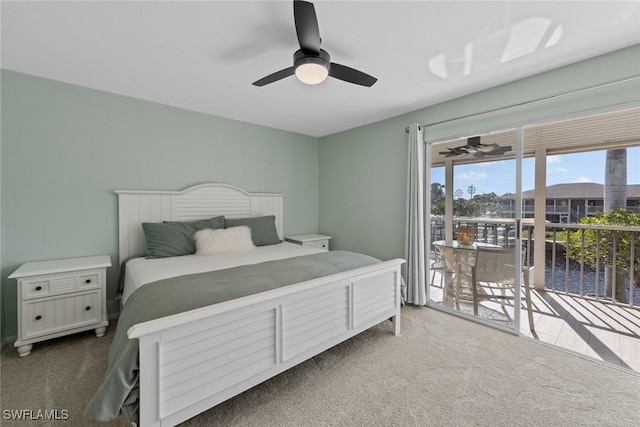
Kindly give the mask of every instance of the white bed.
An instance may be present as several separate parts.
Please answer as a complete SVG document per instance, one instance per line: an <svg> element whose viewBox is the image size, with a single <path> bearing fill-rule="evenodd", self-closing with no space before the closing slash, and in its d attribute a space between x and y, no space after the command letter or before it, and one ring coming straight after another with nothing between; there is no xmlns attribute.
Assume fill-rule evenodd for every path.
<svg viewBox="0 0 640 427"><path fill-rule="evenodd" d="M393 259L257 294L137 324L128 330L128 338L139 340L140 387L140 423L142 427L176 425L278 374L387 319L392 319L396 336L400 331L401 284L400 266L405 260ZM161 220L184 221L223 215L228 218L275 215L279 238L283 239L283 194L253 194L225 184L203 184L180 191L117 191L119 202L120 261L146 252L141 223ZM163 259L144 259L129 261L131 271L126 274L125 302L134 287L170 276L269 260L319 252L319 250L286 243L262 247L246 255L205 257L195 255ZM217 358L208 359L197 347L207 337L226 331L229 338L216 344L221 353L227 351L234 364L231 369ZM256 323L266 333L261 339L269 340L271 350L261 358L252 353L251 346L256 334ZM195 381L217 370L226 372L223 378L203 383ZM190 369L192 379L181 379L175 384L176 370ZM167 354L179 355L172 363L170 372L165 368ZM180 360L194 360L199 359L199 365L180 366ZM300 325L305 325L304 341L300 341ZM325 312L320 323L314 313ZM298 338L290 339L294 327Z"/></svg>

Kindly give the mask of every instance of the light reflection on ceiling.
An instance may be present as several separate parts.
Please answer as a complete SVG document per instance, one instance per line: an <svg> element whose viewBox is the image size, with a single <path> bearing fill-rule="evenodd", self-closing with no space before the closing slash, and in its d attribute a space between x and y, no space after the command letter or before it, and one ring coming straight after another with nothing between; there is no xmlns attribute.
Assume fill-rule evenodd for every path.
<svg viewBox="0 0 640 427"><path fill-rule="evenodd" d="M444 53L440 53L430 58L428 64L429 70L436 76L444 79L454 76L466 76L500 63L505 63L533 53L540 49L546 49L558 44L562 40L563 30L562 25L554 23L551 19L539 17L532 17L521 20L506 28L478 35L475 40L467 42L461 49L459 56L449 57Z"/></svg>

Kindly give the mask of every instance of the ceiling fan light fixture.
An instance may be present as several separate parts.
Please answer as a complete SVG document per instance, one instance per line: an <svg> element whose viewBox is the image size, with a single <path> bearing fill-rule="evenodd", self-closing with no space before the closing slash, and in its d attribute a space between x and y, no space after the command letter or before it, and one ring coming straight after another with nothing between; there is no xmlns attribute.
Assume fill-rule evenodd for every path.
<svg viewBox="0 0 640 427"><path fill-rule="evenodd" d="M313 85L321 83L329 76L330 59L329 54L321 48L317 55L310 54L306 54L299 49L294 55L295 76L302 82L306 84Z"/></svg>
<svg viewBox="0 0 640 427"><path fill-rule="evenodd" d="M313 85L321 83L328 77L328 69L321 64L316 63L312 62L301 64L296 67L295 72L296 77L302 82L306 84Z"/></svg>

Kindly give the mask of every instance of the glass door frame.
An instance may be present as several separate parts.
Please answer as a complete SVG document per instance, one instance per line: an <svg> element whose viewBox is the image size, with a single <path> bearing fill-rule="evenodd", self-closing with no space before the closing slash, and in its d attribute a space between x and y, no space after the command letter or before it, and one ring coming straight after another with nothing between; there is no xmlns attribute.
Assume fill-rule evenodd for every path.
<svg viewBox="0 0 640 427"><path fill-rule="evenodd" d="M432 151L433 147L454 140L503 132L515 131L516 138L515 143L515 212L515 239L514 246L522 249L522 170L523 148L523 125L503 129L458 135L452 135L442 138L428 139L428 128L424 128L423 137L425 145L424 156L425 173L424 178L424 199L425 213L424 239L427 250L427 257L432 247L431 234L431 185ZM427 299L426 306L518 335L520 334L520 325L522 297L522 258L519 251L515 251L514 260L515 278L514 291L515 295L519 295L520 299L515 299L513 304L514 308L513 322L507 326L448 308L442 304L431 301L431 283L425 283ZM453 240L453 159L445 160L445 240L449 241ZM431 277L432 273L429 260L427 258L426 267L426 278Z"/></svg>

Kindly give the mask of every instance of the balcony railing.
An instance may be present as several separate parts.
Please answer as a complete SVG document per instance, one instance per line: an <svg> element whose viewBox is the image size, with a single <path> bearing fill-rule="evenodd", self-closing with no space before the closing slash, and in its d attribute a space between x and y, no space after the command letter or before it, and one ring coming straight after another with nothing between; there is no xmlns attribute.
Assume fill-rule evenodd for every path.
<svg viewBox="0 0 640 427"><path fill-rule="evenodd" d="M533 250L535 244L545 244L545 288L549 290L636 308L640 307L640 227L604 226L597 226L585 224L546 224L545 232L537 236L532 225L523 226L522 242L526 250L525 266L534 267ZM474 226L476 241L490 243L505 247L512 247L515 243L515 219L454 218L454 240L458 226L465 225ZM431 218L431 241L444 239L444 218Z"/></svg>
<svg viewBox="0 0 640 427"><path fill-rule="evenodd" d="M592 205L586 207L586 213L589 214L593 215L599 212L603 212L604 210L604 206L602 205Z"/></svg>
<svg viewBox="0 0 640 427"><path fill-rule="evenodd" d="M586 213L590 215L594 215L599 212L603 212L604 210L604 206L602 205L594 205L592 206L587 206L586 209ZM639 206L637 205L627 205L625 209L630 212L639 212Z"/></svg>
<svg viewBox="0 0 640 427"><path fill-rule="evenodd" d="M588 224L547 224L545 244L546 248L546 287L552 290L589 298L599 299L640 308L640 251L637 247L640 242L640 227L622 226L596 226Z"/></svg>
<svg viewBox="0 0 640 427"><path fill-rule="evenodd" d="M574 205L580 209L570 209L569 206L550 205L546 205L546 214L566 214L571 212L569 211L578 212L579 217L595 215L596 213L604 211L604 205L591 205L587 206L581 205ZM503 204L502 209L503 215L514 215L516 211L514 204ZM523 214L533 214L535 206L532 204L524 204L522 208ZM626 210L630 212L640 212L640 205L627 205Z"/></svg>
<svg viewBox="0 0 640 427"><path fill-rule="evenodd" d="M495 244L504 247L513 247L515 240L515 220L508 218L454 218L454 231L453 238L457 239L457 227L466 225L474 227L476 241ZM444 219L436 218L431 220L431 241L440 240L444 240Z"/></svg>

